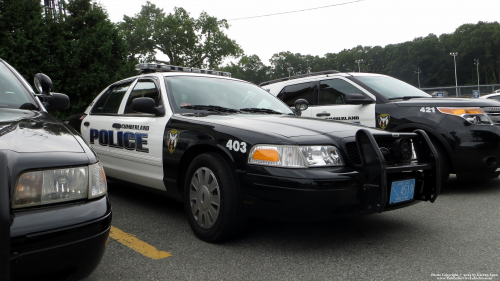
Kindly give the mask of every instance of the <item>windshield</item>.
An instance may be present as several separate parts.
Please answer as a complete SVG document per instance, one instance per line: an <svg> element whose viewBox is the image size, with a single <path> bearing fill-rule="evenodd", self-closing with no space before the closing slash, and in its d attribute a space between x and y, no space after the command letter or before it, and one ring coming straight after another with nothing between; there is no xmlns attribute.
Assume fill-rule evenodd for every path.
<svg viewBox="0 0 500 281"><path fill-rule="evenodd" d="M25 88L18 79L2 61L0 61L0 108L8 108L21 109L32 110L37 109L36 103Z"/></svg>
<svg viewBox="0 0 500 281"><path fill-rule="evenodd" d="M400 80L391 77L383 76L356 76L356 80L357 79L379 93L389 99L405 98L430 98L431 96L415 87Z"/></svg>
<svg viewBox="0 0 500 281"><path fill-rule="evenodd" d="M293 114L290 108L280 100L261 88L255 85L241 81L207 77L181 76L175 77L165 77L169 95L173 109L176 113L193 112L199 110L223 112L233 113L239 111L263 113Z"/></svg>

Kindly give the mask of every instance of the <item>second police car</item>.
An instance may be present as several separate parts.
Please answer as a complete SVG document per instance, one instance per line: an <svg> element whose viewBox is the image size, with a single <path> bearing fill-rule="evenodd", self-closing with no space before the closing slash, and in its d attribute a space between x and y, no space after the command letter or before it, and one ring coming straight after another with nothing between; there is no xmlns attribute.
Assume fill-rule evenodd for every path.
<svg viewBox="0 0 500 281"><path fill-rule="evenodd" d="M428 94L402 81L385 75L366 73L343 73L333 70L287 77L259 84L265 89L282 100L291 107L297 99L306 99L310 106L301 116L321 118L359 124L394 132L410 132L416 129L424 130L429 136L442 157L441 176L444 184L452 172L460 178L486 179L498 177L500 169L500 114L500 107L496 101L480 99L434 98Z"/></svg>
<svg viewBox="0 0 500 281"><path fill-rule="evenodd" d="M74 120L70 120L98 153L108 178L149 188L183 201L191 228L200 239L211 242L220 241L234 237L242 231L247 216L284 220L314 220L387 211L411 205L419 201L435 201L440 189L438 167L434 149L424 131L396 134L333 121L298 117L286 104L254 84L231 78L229 73L156 64L141 64L136 67L144 74L114 83L97 96L81 118L81 126Z"/></svg>

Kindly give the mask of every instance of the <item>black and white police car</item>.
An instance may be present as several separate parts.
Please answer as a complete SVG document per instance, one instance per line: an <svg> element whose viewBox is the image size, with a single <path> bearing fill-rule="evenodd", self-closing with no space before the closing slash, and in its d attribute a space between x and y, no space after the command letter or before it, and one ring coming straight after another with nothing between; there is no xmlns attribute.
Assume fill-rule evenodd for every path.
<svg viewBox="0 0 500 281"><path fill-rule="evenodd" d="M480 99L434 98L428 94L400 80L385 75L365 73L343 73L333 70L288 77L262 83L259 85L292 107L297 99L306 99L309 105L308 109L302 112L302 116L321 118L359 124L394 132L410 132L416 129L424 130L432 140L442 159L441 171L443 183L447 181L450 173L455 173L460 178L471 178L482 179L493 178L499 176L500 160L500 127L493 124L500 125L500 107L496 101Z"/></svg>
<svg viewBox="0 0 500 281"><path fill-rule="evenodd" d="M152 64L140 64L136 66L143 74L114 83L98 95L83 115L72 118L69 123L80 127L82 136L92 145L99 155L108 178L149 188L183 201L191 228L200 239L211 242L221 241L235 236L243 229L246 216L283 220L316 220L358 214L381 212L408 206L420 201L435 201L440 189L437 160L433 158L433 147L424 131L398 134L325 120L298 117L286 104L254 84L231 78L229 73L191 68Z"/></svg>
<svg viewBox="0 0 500 281"><path fill-rule="evenodd" d="M46 109L59 110L69 107L69 98L65 95L51 92L52 84L51 79L42 74L35 75L35 84L41 93L36 95L26 80L12 67L0 58L0 280L59 280L63 278L81 279L90 274L98 265L104 252L109 233L111 221L111 209L107 195L107 186L104 171L95 153L75 130L49 115Z"/></svg>

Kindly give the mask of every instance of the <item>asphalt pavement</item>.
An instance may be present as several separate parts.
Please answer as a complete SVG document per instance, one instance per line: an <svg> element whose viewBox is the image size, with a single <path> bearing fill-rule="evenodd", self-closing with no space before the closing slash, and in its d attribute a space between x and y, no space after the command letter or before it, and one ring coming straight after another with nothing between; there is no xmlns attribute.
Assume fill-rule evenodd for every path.
<svg viewBox="0 0 500 281"><path fill-rule="evenodd" d="M113 209L113 226L161 251L169 253L166 257L155 260L110 237L104 257L95 272L85 280L295 280L500 280L500 179L477 182L460 182L453 175L435 203L423 202L410 207L385 213L325 222L295 223L260 220L252 220L245 235L235 240L219 244L210 244L197 239L193 234L187 222L182 204L176 201L130 187L109 183L109 194Z"/></svg>

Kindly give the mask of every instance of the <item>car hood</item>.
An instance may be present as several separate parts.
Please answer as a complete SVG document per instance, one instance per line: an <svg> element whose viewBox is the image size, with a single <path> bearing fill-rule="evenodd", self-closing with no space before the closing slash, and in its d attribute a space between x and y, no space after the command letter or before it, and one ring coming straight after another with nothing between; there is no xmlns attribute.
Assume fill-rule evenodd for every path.
<svg viewBox="0 0 500 281"><path fill-rule="evenodd" d="M370 131L374 134L386 134L386 132L361 126L323 119L303 117L288 115L256 114L230 114L226 115L205 115L202 117L194 117L201 122L209 122L215 124L237 128L253 132L271 135L278 135L289 138L293 138L320 135L334 135L338 138L351 137L360 129L366 129Z"/></svg>
<svg viewBox="0 0 500 281"><path fill-rule="evenodd" d="M71 131L70 131L62 124L54 118L45 112L41 112L13 109L0 109L0 150L11 150L19 153L54 152L76 152L81 153L85 152Z"/></svg>
<svg viewBox="0 0 500 281"><path fill-rule="evenodd" d="M498 107L498 102L488 100L484 99L476 99L454 98L415 98L407 100L396 100L395 103L397 106L404 107L425 106L436 107L494 107Z"/></svg>

